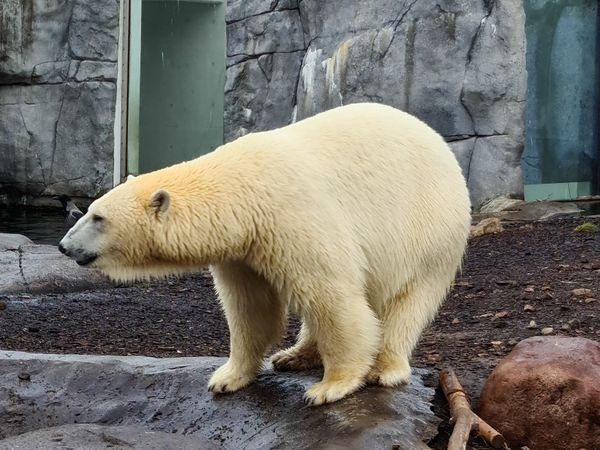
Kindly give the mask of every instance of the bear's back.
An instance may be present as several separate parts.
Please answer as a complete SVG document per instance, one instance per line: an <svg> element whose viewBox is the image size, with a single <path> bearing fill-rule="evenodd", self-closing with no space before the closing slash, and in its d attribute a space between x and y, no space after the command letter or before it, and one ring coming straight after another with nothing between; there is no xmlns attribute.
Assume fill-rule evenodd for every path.
<svg viewBox="0 0 600 450"><path fill-rule="evenodd" d="M441 136L417 118L388 106L362 103L336 108L276 130L248 135L236 141L244 154L241 158L244 164L260 168L254 179L269 191L268 198L276 203L272 210L280 223L290 223L301 218L303 227L312 225L331 240L352 239L359 254L352 255L378 274L378 278L385 278L387 271L402 272L408 277L422 265L430 266L432 260L446 257L456 259L456 254L463 251L470 224L470 203L465 181L455 157ZM382 285L398 285L387 280L380 279Z"/></svg>

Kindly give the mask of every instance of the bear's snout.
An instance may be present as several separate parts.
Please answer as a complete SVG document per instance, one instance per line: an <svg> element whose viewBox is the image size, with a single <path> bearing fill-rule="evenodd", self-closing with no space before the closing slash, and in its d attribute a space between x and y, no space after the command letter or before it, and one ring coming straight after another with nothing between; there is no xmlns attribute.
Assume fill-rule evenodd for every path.
<svg viewBox="0 0 600 450"><path fill-rule="evenodd" d="M85 266L90 264L97 259L98 255L78 248L73 249L63 243L65 239L63 239L58 245L59 251L65 255L75 260L75 262L81 266Z"/></svg>

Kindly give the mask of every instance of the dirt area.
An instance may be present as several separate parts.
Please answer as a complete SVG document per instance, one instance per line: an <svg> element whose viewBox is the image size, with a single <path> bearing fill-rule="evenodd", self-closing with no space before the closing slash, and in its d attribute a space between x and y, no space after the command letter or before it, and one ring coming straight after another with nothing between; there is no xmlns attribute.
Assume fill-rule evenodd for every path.
<svg viewBox="0 0 600 450"><path fill-rule="evenodd" d="M553 334L586 337L600 341L600 233L576 233L573 228L586 220L600 226L600 219L567 218L543 223L506 225L504 233L473 238L470 242L465 266L437 319L424 334L414 355L413 365L437 371L446 366L454 368L463 384L475 401L488 374L498 361L520 340L541 333L542 328L551 327ZM199 275L176 280L117 287L108 290L67 294L0 296L0 349L38 352L168 356L226 355L228 351L227 328L209 277ZM574 296L572 290L587 287L598 300ZM435 448L443 448L449 427L445 424L437 441L430 444ZM442 417L448 417L445 403L439 394L435 408ZM292 320L284 342L292 342L298 323ZM473 441L474 448L488 448L480 442Z"/></svg>

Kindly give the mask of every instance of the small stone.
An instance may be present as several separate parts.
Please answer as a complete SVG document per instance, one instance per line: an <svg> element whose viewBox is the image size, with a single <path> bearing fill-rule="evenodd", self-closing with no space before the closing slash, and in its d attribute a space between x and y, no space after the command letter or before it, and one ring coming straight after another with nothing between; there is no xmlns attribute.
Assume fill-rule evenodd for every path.
<svg viewBox="0 0 600 450"><path fill-rule="evenodd" d="M452 324L459 324L460 322L461 321L457 318L455 318L452 320Z"/></svg>
<svg viewBox="0 0 600 450"><path fill-rule="evenodd" d="M5 302L0 301L0 311L1 311L5 310L7 306Z"/></svg>
<svg viewBox="0 0 600 450"><path fill-rule="evenodd" d="M518 342L518 340L514 338L511 338L508 342L509 345L512 346L516 345Z"/></svg>
<svg viewBox="0 0 600 450"><path fill-rule="evenodd" d="M548 291L552 289L550 286L546 285L544 286L542 286L541 290L544 291Z"/></svg>
<svg viewBox="0 0 600 450"><path fill-rule="evenodd" d="M532 319L529 323L528 327L529 329L533 329L537 327L537 325L535 321L533 320Z"/></svg>
<svg viewBox="0 0 600 450"><path fill-rule="evenodd" d="M579 298L589 298L593 297L593 293L591 289L583 288L578 288L571 291L572 295Z"/></svg>
<svg viewBox="0 0 600 450"><path fill-rule="evenodd" d="M500 319L505 318L509 315L508 311L503 311L496 313L494 316L494 320L496 319Z"/></svg>
<svg viewBox="0 0 600 450"><path fill-rule="evenodd" d="M524 311L529 312L535 311L535 307L533 305L527 304L523 307Z"/></svg>
<svg viewBox="0 0 600 450"><path fill-rule="evenodd" d="M471 236L481 236L489 234L494 234L502 232L503 228L499 219L495 217L492 217L481 220L477 225L471 226Z"/></svg>
<svg viewBox="0 0 600 450"><path fill-rule="evenodd" d="M18 378L22 381L30 381L31 379L31 377L29 373L25 372L21 372L18 374Z"/></svg>
<svg viewBox="0 0 600 450"><path fill-rule="evenodd" d="M568 321L568 324L573 328L579 328L580 326L580 321L577 319L572 319Z"/></svg>
<svg viewBox="0 0 600 450"><path fill-rule="evenodd" d="M435 365L441 361L441 357L439 354L435 353L431 354L428 354L426 364L432 366L430 365Z"/></svg>
<svg viewBox="0 0 600 450"><path fill-rule="evenodd" d="M567 322L567 324L563 324L561 327L561 330L568 331L572 328L571 327Z"/></svg>
<svg viewBox="0 0 600 450"><path fill-rule="evenodd" d="M531 293L533 293L535 290L535 288L531 286L524 288L524 292Z"/></svg>
<svg viewBox="0 0 600 450"><path fill-rule="evenodd" d="M503 341L491 341L491 345L494 346L501 346L503 343Z"/></svg>
<svg viewBox="0 0 600 450"><path fill-rule="evenodd" d="M591 303L596 301L596 299L594 298L587 298L583 301L587 304Z"/></svg>
<svg viewBox="0 0 600 450"><path fill-rule="evenodd" d="M542 328L541 333L543 335L548 335L553 334L554 330L552 327L544 327L546 328Z"/></svg>
<svg viewBox="0 0 600 450"><path fill-rule="evenodd" d="M593 270L594 268L593 264L589 263L587 263L582 265L582 268L588 270Z"/></svg>

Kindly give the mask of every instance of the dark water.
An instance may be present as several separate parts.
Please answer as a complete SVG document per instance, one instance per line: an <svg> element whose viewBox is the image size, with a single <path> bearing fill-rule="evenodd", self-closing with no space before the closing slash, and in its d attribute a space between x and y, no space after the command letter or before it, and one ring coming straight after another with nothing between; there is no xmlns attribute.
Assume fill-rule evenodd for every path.
<svg viewBox="0 0 600 450"><path fill-rule="evenodd" d="M593 201L595 202L578 202L577 205L579 208L583 210L582 215L600 215L600 202Z"/></svg>
<svg viewBox="0 0 600 450"><path fill-rule="evenodd" d="M13 233L22 234L39 244L44 244L57 245L66 232L62 208L21 208L0 208L0 233Z"/></svg>

